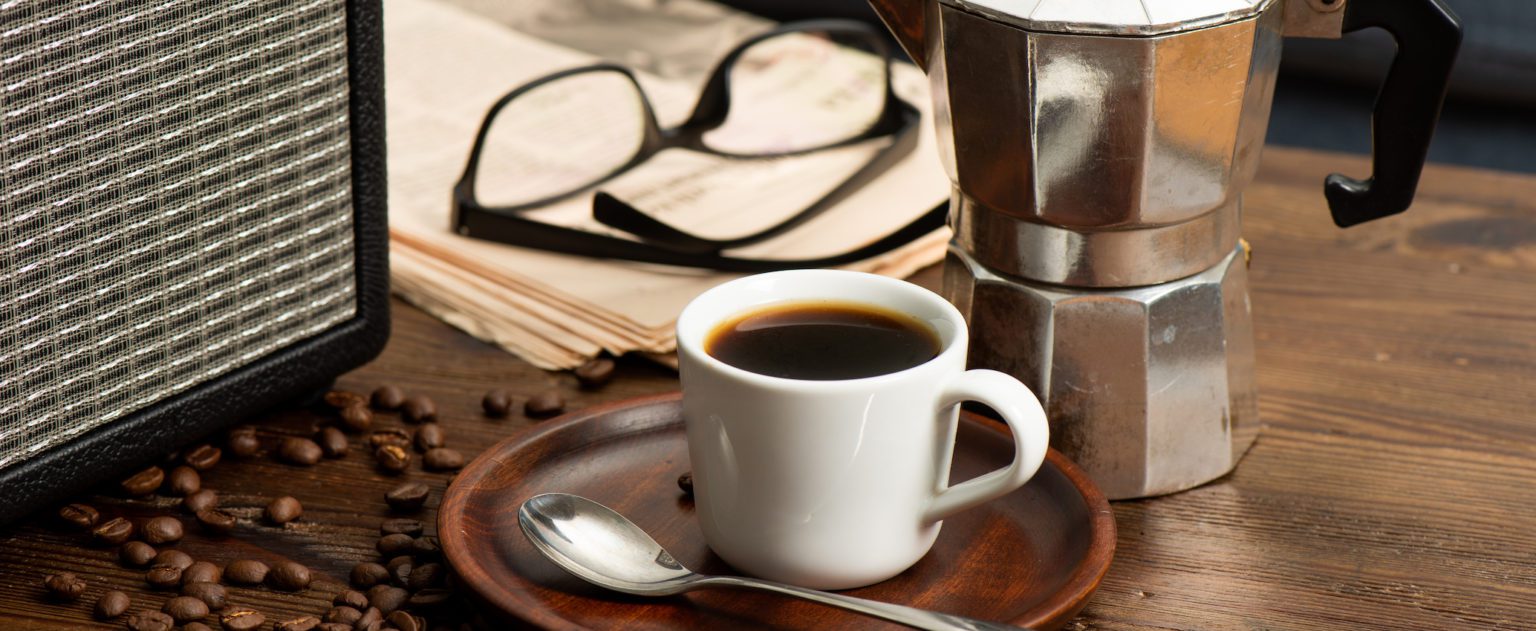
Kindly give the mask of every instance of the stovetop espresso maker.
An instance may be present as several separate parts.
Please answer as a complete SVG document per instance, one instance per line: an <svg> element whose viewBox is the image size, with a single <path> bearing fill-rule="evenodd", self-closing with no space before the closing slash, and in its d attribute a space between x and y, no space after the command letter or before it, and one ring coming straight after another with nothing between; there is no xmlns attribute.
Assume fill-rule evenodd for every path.
<svg viewBox="0 0 1536 631"><path fill-rule="evenodd" d="M900 44L931 79L941 158L954 185L949 222L955 233L944 268L944 293L970 321L972 364L1011 373L1029 385L1047 404L1055 445L1084 467L1110 498L1144 497L1188 489L1230 472L1258 434L1245 246L1239 238L1242 191L1254 177L1264 139L1283 36L1332 37L1367 27L1383 27L1397 39L1398 50L1375 107L1373 174L1364 181L1333 173L1323 187L1334 221L1342 227L1401 212L1411 204L1461 36L1459 22L1438 0L870 0Z"/></svg>

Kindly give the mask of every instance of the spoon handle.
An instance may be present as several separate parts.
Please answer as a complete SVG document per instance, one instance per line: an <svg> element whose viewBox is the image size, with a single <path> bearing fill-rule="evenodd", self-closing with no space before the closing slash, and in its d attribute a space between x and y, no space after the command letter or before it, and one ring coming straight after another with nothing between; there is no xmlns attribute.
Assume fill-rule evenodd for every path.
<svg viewBox="0 0 1536 631"><path fill-rule="evenodd" d="M753 588L797 597L849 610L921 629L936 631L968 630L973 631L1017 631L1017 627L904 606L804 588L763 580L730 576L703 577L696 585Z"/></svg>

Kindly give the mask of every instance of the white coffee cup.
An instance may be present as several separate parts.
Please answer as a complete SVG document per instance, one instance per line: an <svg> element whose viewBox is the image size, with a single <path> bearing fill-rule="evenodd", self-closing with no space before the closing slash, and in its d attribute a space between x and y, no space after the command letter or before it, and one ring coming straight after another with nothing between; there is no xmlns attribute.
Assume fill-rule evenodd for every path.
<svg viewBox="0 0 1536 631"><path fill-rule="evenodd" d="M918 561L933 545L945 517L1016 490L1034 475L1046 456L1049 429L1036 395L1014 378L991 370L965 370L968 333L961 314L944 299L912 283L865 273L827 270L797 270L754 275L725 283L698 296L682 311L677 327L684 414L693 476L696 511L709 547L735 569L764 578L818 589L843 589L868 585L895 576ZM821 301L867 304L909 315L928 325L940 340L940 354L925 363L892 373L858 379L819 381L766 376L729 365L706 353L705 340L717 326L744 313L775 305ZM1017 444L1012 464L952 487L947 484L960 402L982 401L1006 419Z"/></svg>

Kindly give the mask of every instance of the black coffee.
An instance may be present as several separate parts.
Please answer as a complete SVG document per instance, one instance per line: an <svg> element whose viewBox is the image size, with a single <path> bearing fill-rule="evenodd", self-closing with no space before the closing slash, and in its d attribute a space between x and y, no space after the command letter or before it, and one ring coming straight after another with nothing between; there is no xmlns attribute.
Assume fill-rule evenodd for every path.
<svg viewBox="0 0 1536 631"><path fill-rule="evenodd" d="M896 372L922 364L938 355L941 345L935 333L925 324L909 316L870 305L838 302L808 302L787 304L750 312L717 325L705 339L705 352L732 366L763 375L802 380L837 380L862 378Z"/></svg>

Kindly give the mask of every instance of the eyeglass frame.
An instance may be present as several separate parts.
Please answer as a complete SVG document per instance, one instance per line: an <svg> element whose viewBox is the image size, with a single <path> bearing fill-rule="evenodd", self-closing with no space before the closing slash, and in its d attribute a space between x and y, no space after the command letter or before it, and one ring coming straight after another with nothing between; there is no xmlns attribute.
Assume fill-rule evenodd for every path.
<svg viewBox="0 0 1536 631"><path fill-rule="evenodd" d="M661 128L651 101L630 68L617 64L599 63L558 71L521 85L497 100L490 108L476 136L463 174L453 189L451 222L458 235L582 256L741 272L842 265L890 251L943 225L946 207L941 205L885 237L845 253L810 259L766 259L725 256L720 251L770 239L806 222L860 188L910 152L916 146L917 109L894 93L890 47L878 33L863 23L845 20L813 20L786 24L744 40L718 62L688 119L674 128ZM890 135L894 140L830 192L787 219L751 235L716 241L701 239L655 220L601 190L594 193L594 217L606 224L629 232L641 240L631 240L529 219L519 214L590 190L638 166L662 150L680 148L735 159L757 159L796 156L855 144ZM885 68L885 99L881 111L867 130L849 138L821 146L769 153L736 153L713 149L704 143L704 134L724 124L730 105L729 74L744 51L765 40L788 34L808 31L846 34L863 38L882 58ZM480 204L474 192L480 157L494 119L507 104L535 89L570 76L593 72L616 72L632 83L643 107L644 128L640 147L633 157L609 173L571 191L516 205L493 207Z"/></svg>

